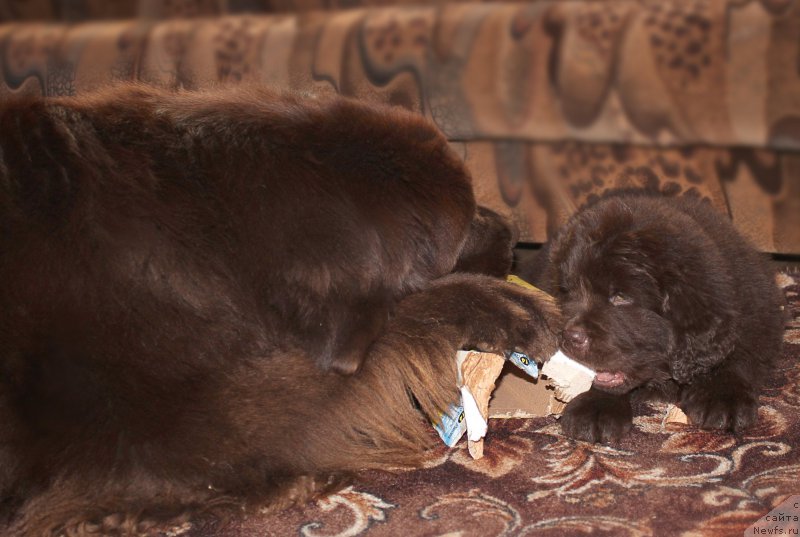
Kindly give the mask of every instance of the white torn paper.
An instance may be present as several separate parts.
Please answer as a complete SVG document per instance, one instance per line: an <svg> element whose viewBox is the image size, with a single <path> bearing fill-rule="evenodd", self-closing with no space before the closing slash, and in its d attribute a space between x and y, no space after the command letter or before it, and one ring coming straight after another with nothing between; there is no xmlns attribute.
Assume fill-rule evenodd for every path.
<svg viewBox="0 0 800 537"><path fill-rule="evenodd" d="M589 390L591 387L596 375L595 371L575 361L567 356L559 350L544 365L541 370L542 374L550 378L555 386L557 398L565 402L569 401L578 395Z"/></svg>
<svg viewBox="0 0 800 537"><path fill-rule="evenodd" d="M488 429L487 422L481 414L478 405L468 387L465 385L460 388L462 396L462 402L465 416L467 435L469 440L476 442L485 437Z"/></svg>

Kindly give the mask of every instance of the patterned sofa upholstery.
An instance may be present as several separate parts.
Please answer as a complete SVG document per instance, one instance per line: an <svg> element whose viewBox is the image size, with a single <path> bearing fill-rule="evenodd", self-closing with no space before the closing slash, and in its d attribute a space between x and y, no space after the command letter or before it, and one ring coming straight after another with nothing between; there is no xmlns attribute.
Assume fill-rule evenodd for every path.
<svg viewBox="0 0 800 537"><path fill-rule="evenodd" d="M56 95L80 93L111 81L134 79L169 87L201 87L213 84L255 81L297 90L340 93L406 107L427 115L441 127L472 171L479 201L509 215L519 228L522 241L541 242L582 203L609 188L642 186L671 195L682 193L707 197L764 251L797 254L800 250L800 0L538 0L522 3L452 1L422 4L405 0L0 0L0 98L19 91Z"/></svg>

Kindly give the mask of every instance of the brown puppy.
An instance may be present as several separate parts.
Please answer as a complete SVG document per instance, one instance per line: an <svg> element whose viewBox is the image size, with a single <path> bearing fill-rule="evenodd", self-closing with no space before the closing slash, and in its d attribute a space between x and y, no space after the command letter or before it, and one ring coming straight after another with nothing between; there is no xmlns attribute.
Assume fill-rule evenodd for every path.
<svg viewBox="0 0 800 537"><path fill-rule="evenodd" d="M357 469L416 464L436 438L416 408L432 416L456 398L454 352L463 347L547 354L556 346L555 314L522 290L474 271L503 276L511 263L511 235L496 214L476 208L468 174L433 125L413 114L337 98L307 100L254 88L202 93L168 93L133 85L73 99L21 98L0 104L0 496L8 524L4 534L23 535L57 532L135 532L142 520L172 517L225 504L281 506L330 487L332 476Z"/></svg>
<svg viewBox="0 0 800 537"><path fill-rule="evenodd" d="M557 296L566 322L560 343L567 354L598 371L592 389L570 402L560 422L566 433L582 440L606 442L626 434L632 426L631 396L661 394L676 399L693 422L704 427L739 431L752 425L757 417L757 400L764 379L781 347L783 322L782 299L766 261L739 236L728 219L703 202L688 198L671 199L632 192L609 196L583 209L570 219L546 249L549 256L542 286Z"/></svg>

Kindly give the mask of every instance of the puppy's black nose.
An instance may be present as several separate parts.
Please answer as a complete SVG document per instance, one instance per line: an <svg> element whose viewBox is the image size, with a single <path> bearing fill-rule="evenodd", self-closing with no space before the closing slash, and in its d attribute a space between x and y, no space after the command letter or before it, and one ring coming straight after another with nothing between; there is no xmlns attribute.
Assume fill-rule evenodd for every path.
<svg viewBox="0 0 800 537"><path fill-rule="evenodd" d="M563 334L562 332L563 345L568 350L583 352L588 347L589 339L588 334L585 328L578 326L572 326L564 329Z"/></svg>

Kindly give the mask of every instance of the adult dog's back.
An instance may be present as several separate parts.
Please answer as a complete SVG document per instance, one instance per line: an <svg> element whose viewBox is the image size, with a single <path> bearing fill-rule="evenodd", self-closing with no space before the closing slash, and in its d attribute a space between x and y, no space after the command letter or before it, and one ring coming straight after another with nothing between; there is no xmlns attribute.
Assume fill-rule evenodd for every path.
<svg viewBox="0 0 800 537"><path fill-rule="evenodd" d="M107 525L102 531L133 531L140 520L232 503L297 501L329 485L331 475L366 467L414 464L433 439L415 406L432 416L456 397L453 352L472 343L497 351L515 348L538 354L556 345L549 326L556 314L526 293L487 276L447 273L474 267L499 275L508 269L511 236L494 214L476 209L468 174L433 125L412 114L337 98L308 100L252 89L180 94L128 86L84 97L58 99L20 98L0 105L0 495L15 534L78 530Z"/></svg>

